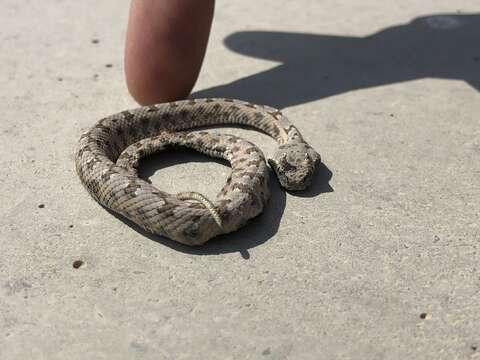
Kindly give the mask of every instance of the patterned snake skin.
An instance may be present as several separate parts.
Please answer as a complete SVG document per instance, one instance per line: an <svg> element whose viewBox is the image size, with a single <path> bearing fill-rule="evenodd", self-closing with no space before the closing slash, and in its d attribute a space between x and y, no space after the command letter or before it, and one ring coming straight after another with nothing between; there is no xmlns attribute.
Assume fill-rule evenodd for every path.
<svg viewBox="0 0 480 360"><path fill-rule="evenodd" d="M251 126L269 135L280 143L273 157L268 160L283 187L288 190L302 190L309 186L316 167L320 160L319 154L305 142L299 132L280 111L273 108L230 99L194 99L148 106L115 114L101 120L80 138L75 158L76 170L83 184L94 199L107 208L129 219L148 231L188 245L200 245L217 235L234 231L262 212L269 198L268 169L262 152L254 145L236 136L210 133L189 131L200 127L231 124ZM140 159L153 153L180 146L190 148L207 155L225 159L231 164L232 171L226 183L213 202L198 193L189 192L172 195L157 189L148 182L138 177L137 170Z"/></svg>

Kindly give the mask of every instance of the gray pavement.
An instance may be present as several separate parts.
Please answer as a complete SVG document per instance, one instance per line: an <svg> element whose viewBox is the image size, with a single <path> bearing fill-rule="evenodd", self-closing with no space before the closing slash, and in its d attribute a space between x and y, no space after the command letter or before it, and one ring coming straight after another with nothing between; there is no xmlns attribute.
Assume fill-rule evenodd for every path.
<svg viewBox="0 0 480 360"><path fill-rule="evenodd" d="M31 1L3 0L0 4L0 186L0 359L480 359L480 219L480 17L478 0L335 1L331 0L219 1L207 56L194 96L229 96L281 107L323 157L324 163L308 193L284 194L273 180L273 198L264 214L243 229L195 250L147 235L105 211L88 196L74 173L73 151L79 136L102 116L136 106L125 89L121 59L128 4L124 1ZM142 173L165 191L196 190L213 197L226 178L229 168L200 155L172 152L145 162ZM273 140L250 130L227 129L259 144L267 155L274 149Z"/></svg>

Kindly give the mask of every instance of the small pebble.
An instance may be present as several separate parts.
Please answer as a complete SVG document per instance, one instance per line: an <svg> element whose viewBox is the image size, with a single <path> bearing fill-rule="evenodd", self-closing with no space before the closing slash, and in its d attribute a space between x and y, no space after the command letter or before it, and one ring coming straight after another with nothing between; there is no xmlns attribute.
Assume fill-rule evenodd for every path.
<svg viewBox="0 0 480 360"><path fill-rule="evenodd" d="M40 204L39 203L38 208L43 208L46 206L44 204Z"/></svg>
<svg viewBox="0 0 480 360"><path fill-rule="evenodd" d="M111 63L107 64L104 66L107 68L112 68L113 66L113 64L109 64Z"/></svg>
<svg viewBox="0 0 480 360"><path fill-rule="evenodd" d="M94 44L98 44L100 42L99 39L95 39L97 38L93 39L90 41Z"/></svg>
<svg viewBox="0 0 480 360"><path fill-rule="evenodd" d="M420 316L421 319L428 319L430 316L426 313L421 313Z"/></svg>
<svg viewBox="0 0 480 360"><path fill-rule="evenodd" d="M80 268L84 263L82 260L77 260L73 262L72 266L76 269Z"/></svg>

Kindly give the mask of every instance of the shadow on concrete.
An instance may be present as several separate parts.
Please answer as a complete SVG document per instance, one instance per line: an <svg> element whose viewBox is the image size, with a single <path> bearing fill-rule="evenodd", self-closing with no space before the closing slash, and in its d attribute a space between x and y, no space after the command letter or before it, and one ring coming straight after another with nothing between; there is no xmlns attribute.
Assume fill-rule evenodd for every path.
<svg viewBox="0 0 480 360"><path fill-rule="evenodd" d="M193 94L193 98L212 97L231 97L282 108L301 104L354 90L424 78L461 79L480 91L480 14L439 14L417 18L408 23L390 27L365 37L355 37L297 33L250 31L234 33L225 39L226 46L233 51L252 57L282 62L271 69L226 84L199 91ZM265 242L277 232L286 202L285 193L271 174L272 197L263 214L249 222L245 227L233 233L217 237L201 247L189 247L164 238L150 234L131 222L118 215L112 214L141 234L155 241L185 253L201 255L240 252L244 258L249 259L248 250ZM140 175L147 180L157 169L185 162L220 161L207 158L191 152L188 156L156 156L154 161L149 161L148 166L142 165ZM328 185L333 174L323 163L317 172L311 187L307 191L291 193L296 196L311 197L334 190Z"/></svg>
<svg viewBox="0 0 480 360"><path fill-rule="evenodd" d="M281 64L271 69L239 79L231 83L199 91L193 94L193 98L214 97L231 97L282 108L301 104L354 90L424 78L435 78L463 80L480 91L480 14L439 14L417 18L409 23L390 27L365 37L357 37L296 33L253 31L238 32L227 37L224 42L228 48L243 55L280 62Z"/></svg>
<svg viewBox="0 0 480 360"><path fill-rule="evenodd" d="M274 173L270 169L270 181L271 197L263 213L250 221L247 225L235 232L214 238L202 246L194 247L184 245L160 236L154 235L146 231L131 221L105 208L110 213L125 224L142 235L154 241L178 251L190 254L201 255L209 255L226 253L239 252L243 258L249 259L248 249L261 245L276 234L286 205L286 195L276 179ZM147 181L157 171L163 168L189 162L201 162L214 161L223 165L229 164L219 159L207 157L193 151L179 149L175 151L175 156L168 156L168 152L153 155L144 160L140 164L139 176ZM306 191L293 193L294 195L310 197L333 190L328 184L333 174L323 163L316 172L310 188Z"/></svg>

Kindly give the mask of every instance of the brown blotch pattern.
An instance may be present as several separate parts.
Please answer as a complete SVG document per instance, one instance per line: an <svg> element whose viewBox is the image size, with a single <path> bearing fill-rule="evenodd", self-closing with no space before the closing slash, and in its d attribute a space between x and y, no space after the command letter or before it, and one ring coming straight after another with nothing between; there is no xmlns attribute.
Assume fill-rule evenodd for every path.
<svg viewBox="0 0 480 360"><path fill-rule="evenodd" d="M232 99L190 99L182 101L148 106L126 111L101 119L92 129L81 136L75 159L77 173L90 194L101 204L129 219L149 231L188 245L198 245L217 235L234 231L261 212L265 206L268 198L268 169L262 152L251 144L237 137L204 132L196 133L182 131L183 129L226 124L240 124L252 126L270 135L283 144L288 143L290 138L299 136L298 132L278 110ZM181 200L174 195L162 192L146 181L137 177L135 169L140 158L157 151L179 146L185 146L208 155L224 158L229 161L232 167L231 174L215 199L208 206L208 199L203 202L195 200ZM278 124L281 116L283 128ZM215 218L215 211L222 219ZM294 163L282 166L288 168Z"/></svg>

